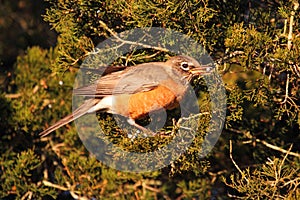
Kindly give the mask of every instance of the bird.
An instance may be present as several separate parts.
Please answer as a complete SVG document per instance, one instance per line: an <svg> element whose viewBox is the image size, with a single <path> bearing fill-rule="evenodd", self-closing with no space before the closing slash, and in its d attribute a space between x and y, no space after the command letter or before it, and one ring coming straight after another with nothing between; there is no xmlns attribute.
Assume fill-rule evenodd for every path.
<svg viewBox="0 0 300 200"><path fill-rule="evenodd" d="M187 91L188 86L193 77L208 74L212 71L213 67L206 65L200 65L198 61L192 57L185 55L178 55L169 58L166 62L150 62L124 68L119 68L122 70L112 70L105 73L97 80L93 83L87 86L80 87L73 90L73 95L85 96L87 99L76 109L70 114L55 123L40 133L40 137L45 137L57 129L73 121L86 114L97 112L105 112L120 115L127 118L128 123L144 132L150 131L135 122L137 119L141 119L148 115L149 113L163 108L171 110L179 106L180 101L182 100Z"/></svg>

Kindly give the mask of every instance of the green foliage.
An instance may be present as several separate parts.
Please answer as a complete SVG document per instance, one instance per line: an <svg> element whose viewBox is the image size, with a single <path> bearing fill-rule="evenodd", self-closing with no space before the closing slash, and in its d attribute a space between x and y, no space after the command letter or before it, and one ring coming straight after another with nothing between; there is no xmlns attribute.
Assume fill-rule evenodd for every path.
<svg viewBox="0 0 300 200"><path fill-rule="evenodd" d="M102 20L108 28L112 27L115 32L133 29L133 27L159 27L170 28L185 33L201 43L210 50L212 45L206 38L211 34L206 28L207 24L214 15L215 11L207 6L209 1L159 1L154 2L148 1L128 1L120 0L115 2L98 0L83 2L79 0L73 0L66 2L48 1L54 5L47 10L47 14L44 17L53 27L59 34L58 42L57 46L59 50L59 56L55 63L53 64L55 71L62 72L81 63L83 60L99 41L108 36L108 32L101 22Z"/></svg>
<svg viewBox="0 0 300 200"><path fill-rule="evenodd" d="M1 98L1 105L4 106L0 116L5 122L1 123L1 149L1 166L3 166L1 173L1 197L5 197L10 194L19 198L32 197L40 199L44 196L57 196L52 188L46 187L40 182L43 175L41 168L44 160L40 154L42 144L36 140L38 131L43 130L43 124L51 123L51 119L56 118L67 113L67 105L70 105L71 98L65 95L67 91L71 91L73 80L72 76L68 76L69 72L63 77L58 77L53 74L49 68L56 56L56 51L51 49L49 50L44 50L38 47L28 48L27 55L18 57L15 67L15 75L7 92L13 93Z"/></svg>
<svg viewBox="0 0 300 200"><path fill-rule="evenodd" d="M258 21L252 25L246 27L244 23L236 24L227 30L227 37L224 44L227 52L238 52L238 54L233 56L226 64L224 79L227 84L229 95L228 103L230 103L228 109L231 115L226 117L232 121L227 121L228 131L233 134L231 138L244 141L250 143L254 149L250 149L246 147L246 152L251 151L253 158L252 164L258 162L263 164L257 167L244 169L242 174L231 174L230 183L226 181L228 185L238 191L237 195L233 195L234 198L240 197L244 199L296 199L299 195L297 179L299 160L295 158L287 163L282 162L277 158L278 154L274 152L270 152L266 153L265 148L269 147L273 150L280 151L285 147L292 143L296 144L295 151L299 150L299 118L299 69L296 64L299 60L299 37L293 36L293 45L289 47L288 40L288 23L280 28L280 21L275 21L275 25L264 24L267 19L272 20L273 13L266 13L264 20ZM285 12L284 17L289 17L293 15L292 4L281 2L282 7L278 8L283 17L283 9ZM272 155L277 156L265 165L265 161ZM293 29L299 28L299 19L296 19ZM239 152L237 153L240 157L248 154ZM236 63L241 66L236 68L236 64L229 63ZM232 104L238 100L238 104ZM262 144L256 144L257 141Z"/></svg>
<svg viewBox="0 0 300 200"><path fill-rule="evenodd" d="M188 199L196 198L203 199L207 199L211 197L211 191L210 180L200 179L194 179L196 180L186 181L182 181L177 184L178 188L178 192L182 192L181 198Z"/></svg>
<svg viewBox="0 0 300 200"><path fill-rule="evenodd" d="M11 120L18 122L18 126L14 127L20 129L26 132L37 131L41 130L40 125L51 118L49 117L55 117L55 113L56 113L67 105L70 105L71 95L69 99L64 95L66 91L71 91L73 82L73 78L69 76L58 77L54 75L48 67L55 61L56 54L55 50L50 49L49 51L40 49L39 47L34 47L28 50L27 55L18 58L16 69L16 76L12 84L16 85L17 87L16 93L20 94L19 99L11 101L12 107L16 110ZM68 113L65 112L60 114L62 115ZM64 85L60 85L60 80L61 82ZM39 117L44 115L44 118Z"/></svg>
<svg viewBox="0 0 300 200"><path fill-rule="evenodd" d="M299 90L297 74L294 70L291 70L294 66L295 61L299 59L298 49L299 45L294 45L290 51L287 47L287 41L278 39L287 37L287 35L283 35L277 30L266 32L263 33L252 26L246 28L243 23L241 24L236 24L228 30L228 36L224 42L228 52L242 51L242 55L237 58L240 65L244 67L245 73L252 71L258 71L264 74L257 76L255 81L257 84L247 88L241 84L242 89L239 93L239 95L246 99L248 103L253 104L254 107L260 107L266 110L272 110L273 116L278 122L284 118L284 116L290 116L284 120L289 124L293 124L297 123L297 116L299 112L299 107L293 99L297 99L299 94L297 94ZM293 42L296 44L298 43L299 38L294 38ZM233 90L233 94L238 93ZM236 90L236 88L231 89Z"/></svg>
<svg viewBox="0 0 300 200"><path fill-rule="evenodd" d="M41 197L44 196L49 195L54 197L55 195L54 191L47 187L38 183L35 176L36 170L41 164L40 158L31 150L27 150L29 151L24 151L17 155L12 154L8 152L1 156L0 161L2 167L0 175L1 182L0 186L1 190L0 193L0 197L5 198L8 192L15 196L19 198L23 197L42 199Z"/></svg>
<svg viewBox="0 0 300 200"><path fill-rule="evenodd" d="M298 199L300 194L299 183L299 160L289 161L285 161L286 158L281 159L277 158L269 159L268 158L268 162L259 167L252 170L249 168L243 170L243 174L230 175L230 182L225 181L227 185L236 189L239 193L240 199ZM298 163L296 166L290 164L294 162Z"/></svg>

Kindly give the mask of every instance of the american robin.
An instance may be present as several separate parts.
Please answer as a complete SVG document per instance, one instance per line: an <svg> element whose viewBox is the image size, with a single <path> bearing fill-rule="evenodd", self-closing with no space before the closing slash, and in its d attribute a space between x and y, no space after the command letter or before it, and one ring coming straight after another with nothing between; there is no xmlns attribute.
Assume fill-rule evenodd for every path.
<svg viewBox="0 0 300 200"><path fill-rule="evenodd" d="M181 55L172 57L165 62L153 62L145 63L123 69L120 71L114 71L104 75L91 85L75 89L72 94L85 96L89 98L71 114L60 120L39 134L43 137L55 130L84 115L90 113L101 111L113 114L117 114L128 118L129 124L134 126L143 131L146 131L144 127L135 122L136 119L140 119L146 116L151 112L164 108L169 110L177 107L187 90L189 83L193 77L209 73L213 67L206 66L202 66L193 58L188 56Z"/></svg>

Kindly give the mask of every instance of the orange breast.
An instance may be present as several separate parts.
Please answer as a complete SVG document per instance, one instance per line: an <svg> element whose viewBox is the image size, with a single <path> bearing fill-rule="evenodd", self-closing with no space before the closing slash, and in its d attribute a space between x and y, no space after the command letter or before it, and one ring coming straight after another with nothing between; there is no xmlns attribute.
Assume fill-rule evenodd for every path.
<svg viewBox="0 0 300 200"><path fill-rule="evenodd" d="M179 104L176 100L177 98L174 92L171 91L171 90L164 86L158 86L158 87L150 91L138 93L131 95L129 100L128 103L128 110L129 116L133 119L137 119L146 116L149 112L161 109L162 108L171 109L177 106Z"/></svg>
<svg viewBox="0 0 300 200"><path fill-rule="evenodd" d="M172 109L178 106L186 90L186 86L180 83L173 80L168 79L160 83L160 85L153 89L149 91L144 92L140 92L133 94L128 94L116 95L114 98L112 113L118 114L127 117L134 119L138 119L144 117L151 112L164 108L167 109Z"/></svg>

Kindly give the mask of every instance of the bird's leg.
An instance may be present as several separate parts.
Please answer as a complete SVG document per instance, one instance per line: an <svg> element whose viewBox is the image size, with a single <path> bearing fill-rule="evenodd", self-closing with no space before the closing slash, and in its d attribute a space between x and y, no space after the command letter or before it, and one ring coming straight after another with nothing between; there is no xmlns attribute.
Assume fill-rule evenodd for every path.
<svg viewBox="0 0 300 200"><path fill-rule="evenodd" d="M144 133L144 136L147 137L150 135L151 136L153 136L157 133L152 132L151 130L147 129L140 125L136 123L134 119L130 118L126 121L131 125L134 126ZM132 135L131 137L133 140L136 136L136 133L135 135Z"/></svg>

